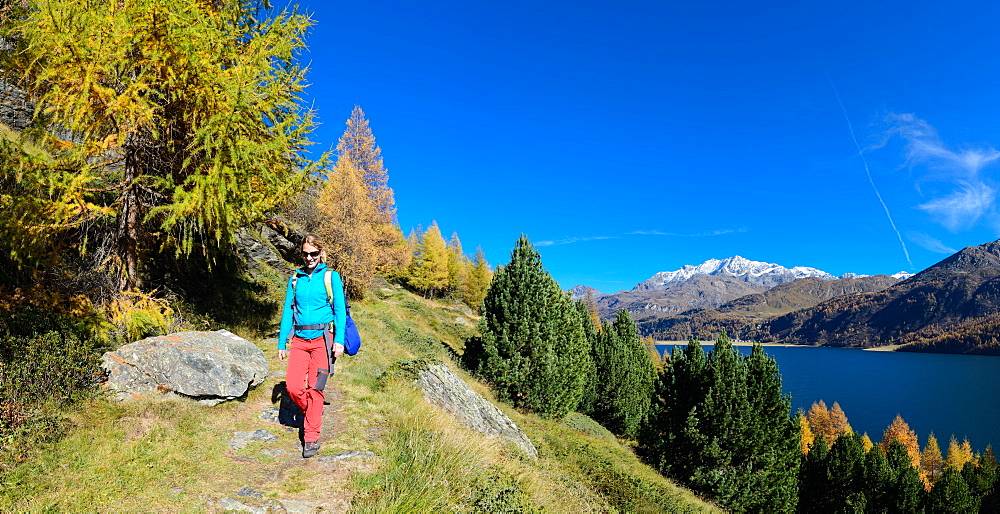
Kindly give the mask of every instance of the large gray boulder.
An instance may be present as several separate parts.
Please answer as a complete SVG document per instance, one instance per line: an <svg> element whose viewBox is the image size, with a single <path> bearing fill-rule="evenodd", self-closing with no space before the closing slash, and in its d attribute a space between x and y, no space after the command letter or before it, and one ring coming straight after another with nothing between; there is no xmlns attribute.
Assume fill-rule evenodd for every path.
<svg viewBox="0 0 1000 514"><path fill-rule="evenodd" d="M196 399L203 403L211 405L243 396L249 388L260 384L269 374L268 364L263 351L248 341L226 331L209 332L191 331L148 338L125 345L102 356L102 366L108 373L107 387L119 401L125 401L145 396L176 394Z"/></svg>
<svg viewBox="0 0 1000 514"><path fill-rule="evenodd" d="M493 404L474 391L459 377L443 364L434 363L419 371L417 382L423 391L427 400L445 409L475 431L510 442L531 457L537 459L538 452L526 435L516 424Z"/></svg>

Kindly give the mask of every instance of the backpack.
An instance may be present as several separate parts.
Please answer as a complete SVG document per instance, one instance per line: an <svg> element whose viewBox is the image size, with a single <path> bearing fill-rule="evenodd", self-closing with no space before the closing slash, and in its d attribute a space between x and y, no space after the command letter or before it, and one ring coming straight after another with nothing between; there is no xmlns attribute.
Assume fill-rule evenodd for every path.
<svg viewBox="0 0 1000 514"><path fill-rule="evenodd" d="M351 356L356 355L361 346L361 338L357 328L351 316L349 302L345 294L344 300L345 302L346 318L344 336L344 341L345 353ZM324 274L324 282L327 292L328 302L333 310L332 272L328 267Z"/></svg>
<svg viewBox="0 0 1000 514"><path fill-rule="evenodd" d="M361 347L361 338L358 330L351 316L349 302L345 294L346 320L344 330L344 346L346 355L355 356ZM332 274L336 272L328 268L324 272L324 284L326 288L328 302L332 310L333 308ZM292 279L293 299L297 282L297 274Z"/></svg>

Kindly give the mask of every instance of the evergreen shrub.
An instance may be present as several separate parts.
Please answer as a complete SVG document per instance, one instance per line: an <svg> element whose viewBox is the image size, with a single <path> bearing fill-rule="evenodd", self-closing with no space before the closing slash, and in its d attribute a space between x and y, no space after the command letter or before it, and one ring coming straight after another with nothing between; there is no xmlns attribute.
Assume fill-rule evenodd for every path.
<svg viewBox="0 0 1000 514"><path fill-rule="evenodd" d="M467 502L470 512L477 513L504 514L515 514L535 512L529 503L529 499L520 486L516 478L509 473L495 466L487 476L477 477L473 484L473 491L469 496Z"/></svg>
<svg viewBox="0 0 1000 514"><path fill-rule="evenodd" d="M56 409L86 398L96 390L94 386L102 379L99 366L99 352L104 349L96 345L85 326L31 307L27 307L0 320L0 469L24 458L30 451L34 443L56 439L63 433L64 421Z"/></svg>

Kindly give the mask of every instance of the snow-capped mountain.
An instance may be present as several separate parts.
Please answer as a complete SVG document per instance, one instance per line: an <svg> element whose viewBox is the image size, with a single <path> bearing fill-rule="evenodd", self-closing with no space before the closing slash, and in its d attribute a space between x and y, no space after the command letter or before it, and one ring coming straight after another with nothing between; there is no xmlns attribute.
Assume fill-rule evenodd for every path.
<svg viewBox="0 0 1000 514"><path fill-rule="evenodd" d="M890 276L894 278L901 280L904 280L913 276L915 274L904 271L900 271Z"/></svg>
<svg viewBox="0 0 1000 514"><path fill-rule="evenodd" d="M647 280L634 287L633 291L642 290L665 289L673 285L687 281L696 275L730 276L748 283L768 288L800 278L815 277L827 280L834 280L838 277L814 268L798 266L791 268L786 268L778 264L754 261L738 256L734 256L723 260L713 259L708 260L698 265L686 265L678 270L657 273Z"/></svg>

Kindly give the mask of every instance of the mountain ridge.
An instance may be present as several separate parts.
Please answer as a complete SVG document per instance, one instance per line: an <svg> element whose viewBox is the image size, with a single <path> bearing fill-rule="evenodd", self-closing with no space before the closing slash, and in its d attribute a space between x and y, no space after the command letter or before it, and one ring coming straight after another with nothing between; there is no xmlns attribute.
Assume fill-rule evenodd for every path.
<svg viewBox="0 0 1000 514"><path fill-rule="evenodd" d="M886 274L854 278L843 278L830 281L809 277L778 285L763 292L745 295L725 303L713 309L705 308L692 310L668 317L637 321L641 333L665 340L685 340L692 336L701 339L712 339L723 331L738 340L757 339L760 324L774 317L810 307L829 299L847 295L879 291L899 282Z"/></svg>
<svg viewBox="0 0 1000 514"><path fill-rule="evenodd" d="M622 309L626 309L638 323L667 317L698 309L714 309L743 296L763 293L771 288L803 279L813 279L833 282L845 278L860 279L868 276L851 273L844 274L839 278L827 272L815 268L800 266L789 268L773 263L749 260L738 255L724 259L709 259L698 265L684 265L678 270L659 272L630 289L610 294L604 294L591 287L579 285L570 288L569 292L575 301L591 296L601 318L609 318ZM810 306L824 299L829 299L829 295L821 295L816 298L792 303L800 307ZM899 276L906 272L900 272L893 276Z"/></svg>
<svg viewBox="0 0 1000 514"><path fill-rule="evenodd" d="M730 276L746 282L768 288L773 286L800 278L813 276L832 281L836 277L826 272L815 268L799 266L788 268L777 264L760 261L753 261L737 255L724 259L710 259L698 265L686 265L675 271L658 272L650 278L634 287L633 290L663 289L688 280L697 275Z"/></svg>
<svg viewBox="0 0 1000 514"><path fill-rule="evenodd" d="M967 247L907 279L880 291L830 299L815 306L780 316L761 325L760 340L815 345L855 347L872 347L901 344L899 350L957 353L1000 354L1000 343L996 336L1000 321L1000 240L973 247Z"/></svg>

